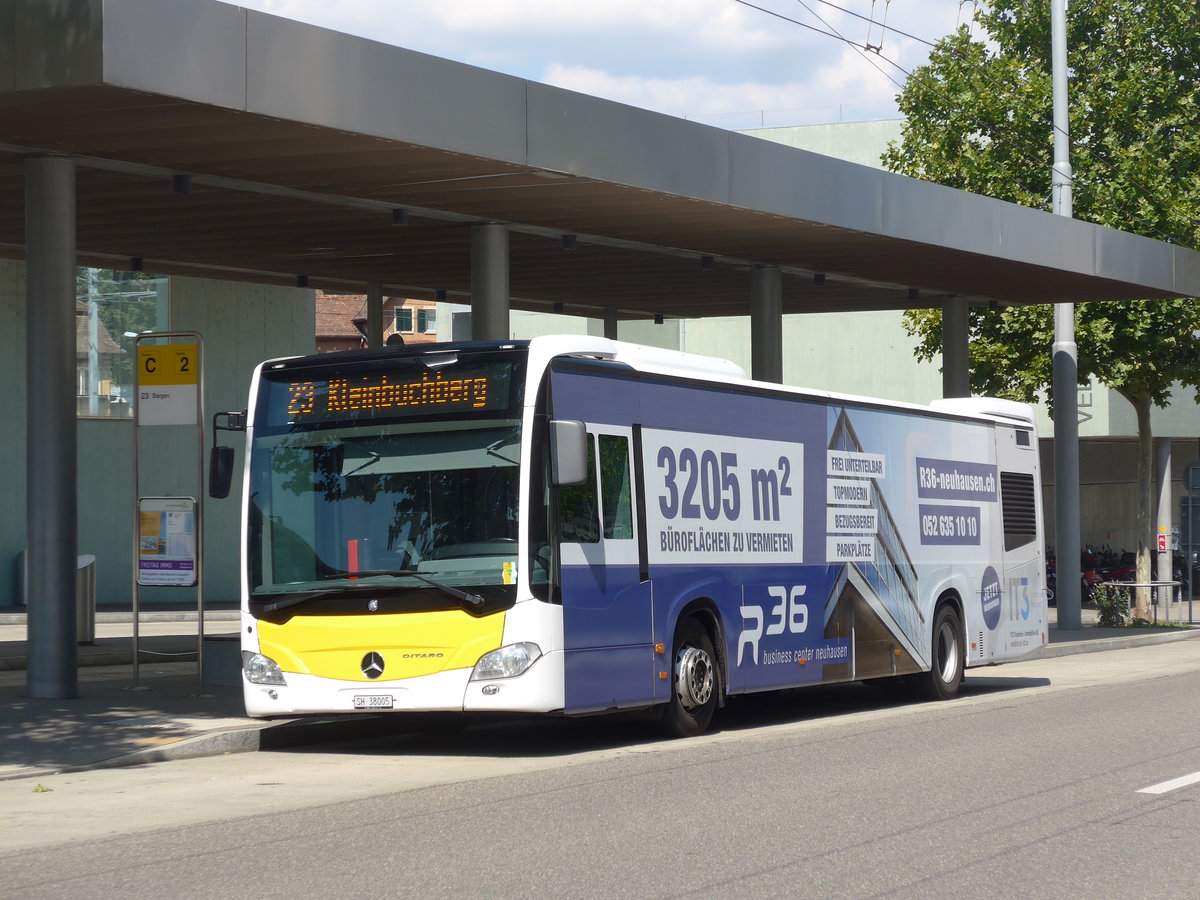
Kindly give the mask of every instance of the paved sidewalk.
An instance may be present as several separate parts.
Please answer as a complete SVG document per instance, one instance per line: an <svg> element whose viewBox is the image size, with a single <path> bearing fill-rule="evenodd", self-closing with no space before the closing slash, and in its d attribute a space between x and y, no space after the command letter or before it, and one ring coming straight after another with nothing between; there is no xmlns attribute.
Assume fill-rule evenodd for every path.
<svg viewBox="0 0 1200 900"><path fill-rule="evenodd" d="M26 627L24 613L0 612L0 780L35 777L65 770L146 764L163 760L279 748L322 741L347 732L368 733L385 717L370 715L324 719L258 720L244 716L237 664L237 615L235 611L206 612L205 685L198 679L196 616L194 612L142 612L139 628L140 662L135 690L132 661L132 622L129 613L99 613L95 643L79 646L78 697L66 700L31 699L27 696L25 661ZM1050 643L1030 657L1040 658L1110 650L1200 637L1200 629L1101 629L1094 626L1095 611L1083 610L1084 629L1059 632L1051 609Z"/></svg>

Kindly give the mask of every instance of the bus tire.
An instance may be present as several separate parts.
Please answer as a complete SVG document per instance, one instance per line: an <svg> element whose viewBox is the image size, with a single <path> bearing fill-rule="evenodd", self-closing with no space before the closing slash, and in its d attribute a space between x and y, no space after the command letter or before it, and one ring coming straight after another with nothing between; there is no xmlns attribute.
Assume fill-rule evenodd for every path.
<svg viewBox="0 0 1200 900"><path fill-rule="evenodd" d="M672 656L672 672L670 697L663 710L662 725L665 732L671 737L687 737L701 734L708 729L718 703L721 686L721 679L713 646L707 631L695 618L689 618L677 627Z"/></svg>
<svg viewBox="0 0 1200 900"><path fill-rule="evenodd" d="M962 681L965 662L965 648L962 623L957 611L951 603L946 603L939 607L934 619L931 647L931 671L914 677L920 690L921 695L930 700L949 700L956 696Z"/></svg>

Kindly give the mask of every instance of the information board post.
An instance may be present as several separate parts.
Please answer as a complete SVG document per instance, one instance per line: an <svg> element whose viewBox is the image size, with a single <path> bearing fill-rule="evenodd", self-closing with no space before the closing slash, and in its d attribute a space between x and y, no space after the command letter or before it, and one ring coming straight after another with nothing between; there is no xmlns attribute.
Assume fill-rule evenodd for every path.
<svg viewBox="0 0 1200 900"><path fill-rule="evenodd" d="M197 664L198 692L204 692L204 671L203 498L205 441L203 363L203 338L195 331L144 333L135 339L137 361L135 380L133 471L133 571L132 580L133 688L139 688L140 642L140 589L142 585L197 587ZM140 477L141 428L170 425L197 428L195 496L141 496Z"/></svg>

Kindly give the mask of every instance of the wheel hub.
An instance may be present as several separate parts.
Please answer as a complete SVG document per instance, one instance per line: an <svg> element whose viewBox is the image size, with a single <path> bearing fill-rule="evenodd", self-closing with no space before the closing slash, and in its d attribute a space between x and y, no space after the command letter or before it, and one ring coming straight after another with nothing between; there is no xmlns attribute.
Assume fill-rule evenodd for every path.
<svg viewBox="0 0 1200 900"><path fill-rule="evenodd" d="M715 679L712 661L708 654L702 650L689 645L680 649L676 659L676 691L680 706L689 711L705 705L712 697Z"/></svg>
<svg viewBox="0 0 1200 900"><path fill-rule="evenodd" d="M943 623L938 636L937 657L943 681L949 682L953 679L958 667L958 643L952 626L948 623Z"/></svg>

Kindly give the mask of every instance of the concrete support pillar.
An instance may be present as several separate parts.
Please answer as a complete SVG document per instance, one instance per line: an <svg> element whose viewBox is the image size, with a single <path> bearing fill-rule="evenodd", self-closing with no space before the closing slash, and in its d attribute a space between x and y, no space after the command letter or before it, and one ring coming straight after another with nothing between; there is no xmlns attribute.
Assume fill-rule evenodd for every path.
<svg viewBox="0 0 1200 900"><path fill-rule="evenodd" d="M472 340L506 340L510 337L509 320L510 299L509 286L509 238L507 226L495 223L482 223L471 226L471 245Z"/></svg>
<svg viewBox="0 0 1200 900"><path fill-rule="evenodd" d="M384 300L382 285L377 283L370 283L367 288L367 321L366 325L367 335L367 344L369 348L378 348L383 346L383 304Z"/></svg>
<svg viewBox="0 0 1200 900"><path fill-rule="evenodd" d="M1171 547L1171 537L1173 520L1171 473L1171 455L1172 445L1171 438L1154 438L1154 451L1157 482L1157 535L1166 535L1166 549L1157 551L1157 581L1169 581L1173 579L1173 551ZM1171 588L1161 588L1157 591L1160 610L1166 610L1174 592Z"/></svg>
<svg viewBox="0 0 1200 900"><path fill-rule="evenodd" d="M967 298L951 296L945 299L943 306L943 396L947 398L970 397L969 376L969 308Z"/></svg>
<svg viewBox="0 0 1200 900"><path fill-rule="evenodd" d="M75 586L77 558L76 343L75 309L76 223L75 166L70 158L54 156L30 156L25 163L27 353L26 572L28 615L27 689L31 698L64 699L77 696L76 619Z"/></svg>
<svg viewBox="0 0 1200 900"><path fill-rule="evenodd" d="M754 379L768 382L783 383L782 302L782 279L780 269L772 266L756 266L751 273L751 374Z"/></svg>
<svg viewBox="0 0 1200 900"><path fill-rule="evenodd" d="M617 311L613 309L605 309L603 323L604 331L604 337L611 340L618 340L618 320Z"/></svg>

